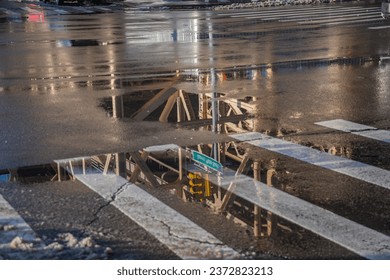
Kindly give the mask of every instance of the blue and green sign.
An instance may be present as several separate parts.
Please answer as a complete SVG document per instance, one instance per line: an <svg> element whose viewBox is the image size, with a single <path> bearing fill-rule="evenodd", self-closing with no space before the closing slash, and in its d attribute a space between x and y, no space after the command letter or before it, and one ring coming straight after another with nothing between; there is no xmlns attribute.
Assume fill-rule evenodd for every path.
<svg viewBox="0 0 390 280"><path fill-rule="evenodd" d="M205 167L222 173L223 169L223 168L222 164L214 159L199 152L192 150L191 149L192 158L195 162L204 166Z"/></svg>

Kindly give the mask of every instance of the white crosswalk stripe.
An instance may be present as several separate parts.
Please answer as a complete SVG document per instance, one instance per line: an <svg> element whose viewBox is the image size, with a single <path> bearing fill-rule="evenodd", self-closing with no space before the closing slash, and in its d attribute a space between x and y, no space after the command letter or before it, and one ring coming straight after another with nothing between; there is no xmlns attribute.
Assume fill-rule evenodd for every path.
<svg viewBox="0 0 390 280"><path fill-rule="evenodd" d="M289 18L285 20L283 19L279 21L281 22L289 22L294 21L298 19L305 19L305 17L307 21L312 21L319 20L327 22L329 20L335 20L347 18L352 18L361 17L361 15L356 13L341 13L337 14L332 14L332 16L330 17L319 15L321 16L311 16L309 20L307 16L301 16L287 17ZM373 15L377 16L381 14L378 13L378 11L373 11L375 12L365 13L364 16L369 16Z"/></svg>
<svg viewBox="0 0 390 280"><path fill-rule="evenodd" d="M99 6L93 8L96 10L98 10L106 12L111 12L112 10L108 8L102 7L97 7Z"/></svg>
<svg viewBox="0 0 390 280"><path fill-rule="evenodd" d="M149 194L134 184L130 183L123 178L115 175L92 174L84 175L76 175L76 178L103 197L108 200L115 198L111 203L139 225L145 229L176 254L183 259L237 259L240 255L233 249L225 245L215 237L182 215Z"/></svg>
<svg viewBox="0 0 390 280"><path fill-rule="evenodd" d="M338 18L329 19L323 20L303 21L298 22L298 24L316 24L333 25L337 25L344 24L349 23L347 24L354 23L359 23L373 21L381 21L385 20L380 16L380 13L375 13L374 15L370 15L362 16L364 17L358 16L346 17L341 20Z"/></svg>
<svg viewBox="0 0 390 280"><path fill-rule="evenodd" d="M363 125L356 123L340 119L333 120L325 121L315 123L315 124L329 128L342 131L369 138L385 142L390 143L390 131L384 130L380 130L374 127Z"/></svg>
<svg viewBox="0 0 390 280"><path fill-rule="evenodd" d="M322 7L320 8L309 8L301 9L303 8L281 9L266 9L255 11L220 13L217 16L227 16L232 18L255 19L266 21L277 21L286 23L291 22L296 22L301 25L308 24L331 25L335 25L355 23L360 23L374 21L383 21L379 7L373 7L369 8L363 7L352 7L338 8L332 7L328 8Z"/></svg>
<svg viewBox="0 0 390 280"><path fill-rule="evenodd" d="M385 29L389 29L390 27L390 25L386 25L388 26L380 26L370 27L368 28L374 30Z"/></svg>
<svg viewBox="0 0 390 280"><path fill-rule="evenodd" d="M276 138L263 134L255 132L231 135L230 136L235 139L259 147L287 156L321 167L373 184L390 190L390 171L382 169L349 159L336 156L310 148Z"/></svg>

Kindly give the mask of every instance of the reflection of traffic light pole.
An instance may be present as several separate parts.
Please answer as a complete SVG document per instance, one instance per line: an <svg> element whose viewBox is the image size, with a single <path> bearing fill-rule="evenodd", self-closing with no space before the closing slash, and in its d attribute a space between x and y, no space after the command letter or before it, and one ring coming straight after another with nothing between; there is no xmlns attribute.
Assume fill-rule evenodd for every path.
<svg viewBox="0 0 390 280"><path fill-rule="evenodd" d="M211 69L211 80L212 86L211 84L212 92L212 96L211 100L212 106L212 132L217 134L218 132L218 126L219 112L216 89L215 88L215 74L214 69ZM216 161L219 161L218 148L218 143L213 143L213 156Z"/></svg>

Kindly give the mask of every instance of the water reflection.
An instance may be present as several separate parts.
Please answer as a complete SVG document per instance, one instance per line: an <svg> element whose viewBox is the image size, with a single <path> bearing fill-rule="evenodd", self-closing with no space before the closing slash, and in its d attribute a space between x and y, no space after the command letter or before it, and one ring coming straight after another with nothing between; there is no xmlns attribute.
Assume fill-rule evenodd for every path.
<svg viewBox="0 0 390 280"><path fill-rule="evenodd" d="M0 182L8 182L10 179L10 174L8 173L0 173Z"/></svg>
<svg viewBox="0 0 390 280"><path fill-rule="evenodd" d="M378 104L380 107L383 114L387 111L390 105L390 97L389 99L390 91L390 81L389 77L390 73L390 60L388 59L381 59L380 64L376 72L376 81L377 87L376 94L378 102Z"/></svg>
<svg viewBox="0 0 390 280"><path fill-rule="evenodd" d="M281 136L291 132L301 131L295 124L307 117L311 118L319 116L324 119L340 115L349 120L356 113L355 108L366 107L361 104L350 107L351 103L369 103L370 110L386 113L388 96L384 93L388 92L387 78L388 66L378 66L378 62L370 58L348 58L329 60L313 60L248 66L234 69L187 72L180 72L173 78L167 80L166 89L172 87L177 89L170 94L176 94L176 91L184 91L190 98L190 104L183 99L184 111L191 107L198 119L210 118L211 102L214 98L211 93L216 92L220 103L226 103L225 112L219 111L219 117L225 117L241 115L255 115L254 123L246 125L247 129L265 132L275 135ZM156 81L150 81L151 90L147 95L143 90L138 91L134 84L119 83L124 87L133 91L125 98L131 102L132 96L138 96L138 107L142 102L146 103L151 97L164 90L161 83ZM370 82L360 83L362 78L367 79L376 81L378 96L367 94L372 86ZM158 115L168 105L172 111L173 103L166 105L170 96L165 94L154 121L158 119ZM126 106L124 116L128 117L133 114L126 114L126 110L138 111L136 100L130 105ZM203 104L208 104L205 110L208 114L201 111ZM363 73L373 73L364 78ZM187 117L186 121L195 120ZM201 100L205 95L207 100ZM371 72L366 70L372 68ZM300 87L304 84L305 88Z"/></svg>

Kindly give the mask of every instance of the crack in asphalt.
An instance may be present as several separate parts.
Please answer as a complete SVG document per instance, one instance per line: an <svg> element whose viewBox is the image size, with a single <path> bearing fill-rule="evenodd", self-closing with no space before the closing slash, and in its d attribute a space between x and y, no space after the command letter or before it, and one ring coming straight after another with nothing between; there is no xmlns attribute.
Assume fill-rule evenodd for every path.
<svg viewBox="0 0 390 280"><path fill-rule="evenodd" d="M112 194L110 198L106 203L102 205L97 209L93 215L95 217L85 226L90 226L99 219L99 215L103 210L114 202L119 194L124 191L125 187L128 183L126 181L126 183L122 185Z"/></svg>
<svg viewBox="0 0 390 280"><path fill-rule="evenodd" d="M365 131L377 131L381 129L375 128L368 128L366 129L360 129L354 130L350 130L350 133L367 132Z"/></svg>
<svg viewBox="0 0 390 280"><path fill-rule="evenodd" d="M197 239L193 239L193 238L179 236L173 233L170 226L163 221L159 220L154 217L151 217L155 220L159 222L165 226L166 228L167 226L169 236L172 236L182 240L186 240L202 244L205 244L217 246L224 246L225 244L221 242L216 243L207 241L202 241Z"/></svg>
<svg viewBox="0 0 390 280"><path fill-rule="evenodd" d="M379 252L384 251L390 250L390 245L384 244L383 247L378 249Z"/></svg>

